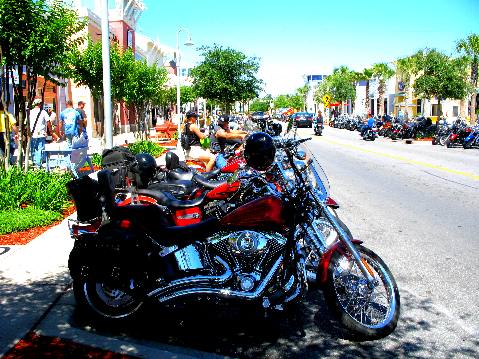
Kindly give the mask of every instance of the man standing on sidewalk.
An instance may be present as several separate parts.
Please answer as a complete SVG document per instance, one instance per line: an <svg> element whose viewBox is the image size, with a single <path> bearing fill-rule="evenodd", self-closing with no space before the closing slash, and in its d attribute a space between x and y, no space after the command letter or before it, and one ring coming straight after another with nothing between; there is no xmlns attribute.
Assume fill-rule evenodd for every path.
<svg viewBox="0 0 479 359"><path fill-rule="evenodd" d="M80 114L81 118L81 124L80 128L81 132L87 133L86 132L87 120L87 116L85 111L84 110L85 104L83 101L79 101L78 104L78 108L77 106L76 111Z"/></svg>
<svg viewBox="0 0 479 359"><path fill-rule="evenodd" d="M60 129L60 136L64 135L67 141L68 146L71 150L73 138L78 136L81 122L81 117L80 113L73 108L73 102L69 99L66 104L67 108L61 112L60 117L59 125Z"/></svg>
<svg viewBox="0 0 479 359"><path fill-rule="evenodd" d="M47 122L50 120L46 111L40 108L41 102L40 98L33 101L33 107L30 111L29 117L31 134L31 149L32 159L35 165L39 168L41 168L43 162L46 139Z"/></svg>

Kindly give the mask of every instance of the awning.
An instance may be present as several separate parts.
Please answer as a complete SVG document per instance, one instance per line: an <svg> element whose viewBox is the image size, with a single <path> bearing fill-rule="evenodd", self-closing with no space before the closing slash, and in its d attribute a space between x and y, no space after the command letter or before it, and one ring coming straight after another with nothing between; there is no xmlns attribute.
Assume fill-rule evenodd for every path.
<svg viewBox="0 0 479 359"><path fill-rule="evenodd" d="M335 103L330 103L329 105L330 107L334 107L341 106L341 103L339 102L333 102Z"/></svg>

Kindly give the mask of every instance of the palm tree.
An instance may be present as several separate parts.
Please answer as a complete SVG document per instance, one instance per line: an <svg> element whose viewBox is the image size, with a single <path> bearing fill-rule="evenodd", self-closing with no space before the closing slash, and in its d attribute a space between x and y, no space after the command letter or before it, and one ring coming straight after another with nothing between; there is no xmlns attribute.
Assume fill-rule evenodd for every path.
<svg viewBox="0 0 479 359"><path fill-rule="evenodd" d="M378 79L379 83L378 90L379 114L384 114L384 96L386 84L386 81L392 77L395 73L393 69L392 69L385 63L375 63L371 69L374 77Z"/></svg>
<svg viewBox="0 0 479 359"><path fill-rule="evenodd" d="M372 68L366 68L361 72L357 72L355 73L355 77L356 81L366 81L366 92L365 105L365 109L366 113L370 113L370 109L369 88L369 83L372 77L373 77L373 73Z"/></svg>
<svg viewBox="0 0 479 359"><path fill-rule="evenodd" d="M470 83L474 90L471 96L471 120L473 123L477 120L474 115L476 111L476 103L478 83L479 54L479 34L471 34L465 39L459 40L456 46L456 51L465 53L469 57L471 64L471 68Z"/></svg>

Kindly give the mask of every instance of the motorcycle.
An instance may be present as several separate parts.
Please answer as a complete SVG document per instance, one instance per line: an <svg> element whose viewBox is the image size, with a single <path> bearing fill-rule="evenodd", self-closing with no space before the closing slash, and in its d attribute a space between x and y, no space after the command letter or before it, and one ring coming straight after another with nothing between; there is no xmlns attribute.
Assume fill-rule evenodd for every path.
<svg viewBox="0 0 479 359"><path fill-rule="evenodd" d="M373 141L378 137L377 132L377 128L375 127L371 127L373 128L368 128L364 130L362 137L365 141L369 140Z"/></svg>
<svg viewBox="0 0 479 359"><path fill-rule="evenodd" d="M479 125L477 125L473 127L472 126L470 134L464 139L463 146L464 149L469 149L473 147L474 146L479 146Z"/></svg>
<svg viewBox="0 0 479 359"><path fill-rule="evenodd" d="M462 145L464 142L465 138L467 138L471 132L471 128L467 126L467 124L463 121L459 119L452 125L451 131L445 142L445 147L449 148L453 147L456 143Z"/></svg>
<svg viewBox="0 0 479 359"><path fill-rule="evenodd" d="M399 292L393 276L379 256L352 238L327 204L328 190L322 177L323 172L314 156L308 157L299 147L305 140L291 139L283 142L280 154L282 160L275 161L267 171L252 165L239 172L230 183L228 198L240 194L245 200L222 208L222 212L191 225L175 226L168 222L168 208L156 204L120 207L114 204L111 171L103 170L98 173L98 182L86 177L70 182L69 187L79 212L84 218L101 216L103 220L97 233L82 232L74 236L75 243L69 259L69 267L77 304L91 313L114 322L134 316L146 302L154 301L161 304L173 303L187 298L232 299L255 303L266 310L281 310L300 300L308 289L308 269L313 269L316 280L322 285L326 301L342 323L351 333L366 339L377 339L390 334L396 327L400 310ZM186 210L201 206L204 196L194 202L177 201L168 205ZM314 263L312 268L305 263Z"/></svg>
<svg viewBox="0 0 479 359"><path fill-rule="evenodd" d="M321 136L323 131L324 127L322 120L321 121L317 120L316 120L314 124L314 134L318 136Z"/></svg>

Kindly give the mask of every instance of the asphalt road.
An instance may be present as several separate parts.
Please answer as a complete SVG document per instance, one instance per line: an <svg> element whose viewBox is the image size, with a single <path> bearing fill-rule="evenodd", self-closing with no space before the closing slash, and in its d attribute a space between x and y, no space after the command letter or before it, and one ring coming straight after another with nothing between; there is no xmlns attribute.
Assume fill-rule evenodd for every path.
<svg viewBox="0 0 479 359"><path fill-rule="evenodd" d="M401 357L422 358L454 358L466 357L477 358L479 351L479 271L478 267L479 245L479 154L478 150L449 149L433 146L428 142L416 142L409 144L382 139L372 142L364 142L356 132L326 128L322 137L313 136L311 128L298 130L304 136L312 136L311 147L318 156L330 179L332 196L341 206L339 213L354 235L382 257L395 275L401 294L401 317L396 331L388 337L377 341L360 343L349 340L329 312L319 290L309 292L303 303L290 312L265 317L255 308L236 306L232 303L220 307L197 304L174 310L149 312L137 321L118 327L95 323L76 311L67 319L70 325L109 337L119 337L143 345L170 345L233 357L252 358L353 358L362 357L397 358Z"/></svg>

